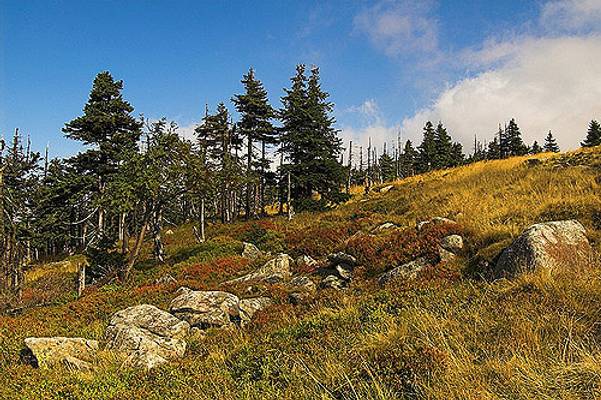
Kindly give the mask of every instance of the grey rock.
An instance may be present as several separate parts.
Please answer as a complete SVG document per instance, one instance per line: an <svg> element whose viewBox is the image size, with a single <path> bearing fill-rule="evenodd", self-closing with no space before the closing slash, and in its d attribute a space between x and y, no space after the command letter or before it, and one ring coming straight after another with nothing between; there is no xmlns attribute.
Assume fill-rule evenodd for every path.
<svg viewBox="0 0 601 400"><path fill-rule="evenodd" d="M387 222L380 225L373 229L373 233L374 231L375 233L384 231L398 228L399 227L395 224L390 222Z"/></svg>
<svg viewBox="0 0 601 400"><path fill-rule="evenodd" d="M98 341L81 338L51 337L29 337L24 340L26 349L22 353L21 357L26 362L40 368L50 368L61 365L73 370L92 370L92 366L90 362L94 359L99 348Z"/></svg>
<svg viewBox="0 0 601 400"><path fill-rule="evenodd" d="M425 257L421 257L417 259L397 267L383 274L379 277L378 281L380 285L384 285L392 280L400 278L409 279L414 279L419 271L430 265L428 261Z"/></svg>
<svg viewBox="0 0 601 400"><path fill-rule="evenodd" d="M379 193L385 194L386 193L392 190L395 187L392 185L388 185L379 189Z"/></svg>
<svg viewBox="0 0 601 400"><path fill-rule="evenodd" d="M125 364L129 366L134 367L150 369L169 360L183 357L187 344L185 340L189 333L190 326L187 322L182 321L165 311L151 305L144 304L124 309L113 314L105 331L106 349L125 354Z"/></svg>
<svg viewBox="0 0 601 400"><path fill-rule="evenodd" d="M290 285L311 293L315 292L316 290L316 285L309 277L305 276L297 276L290 281Z"/></svg>
<svg viewBox="0 0 601 400"><path fill-rule="evenodd" d="M336 265L342 265L353 268L358 265L357 259L353 256L343 252L339 252L328 255L328 260L332 267Z"/></svg>
<svg viewBox="0 0 601 400"><path fill-rule="evenodd" d="M236 283L240 283L252 281L263 281L269 283L276 283L284 281L290 278L291 274L290 267L290 257L286 254L278 254L276 257L268 261L260 268L254 272L226 282L227 284Z"/></svg>
<svg viewBox="0 0 601 400"><path fill-rule="evenodd" d="M302 255L298 257L297 257L295 261L295 264L297 268L309 267L313 267L317 266L317 261L315 260L311 257L307 255Z"/></svg>
<svg viewBox="0 0 601 400"><path fill-rule="evenodd" d="M442 248L452 253L458 254L463 248L464 246L463 238L459 235L454 234L447 236L442 239L440 244Z"/></svg>
<svg viewBox="0 0 601 400"><path fill-rule="evenodd" d="M441 217L436 217L429 220L419 222L416 227L418 231L420 231L425 227L432 224L434 225L445 224L456 224L456 222L450 219Z"/></svg>
<svg viewBox="0 0 601 400"><path fill-rule="evenodd" d="M199 327L203 329L211 327L225 327L239 321L240 317L238 305L239 301L238 297L230 293L219 291L191 291L184 291L170 302L170 312L178 318L184 320L194 327Z"/></svg>
<svg viewBox="0 0 601 400"><path fill-rule="evenodd" d="M344 280L337 276L333 275L328 275L322 280L320 284L320 288L324 289L331 288L337 290L342 290L347 288L348 286L348 281Z"/></svg>
<svg viewBox="0 0 601 400"><path fill-rule="evenodd" d="M155 280L154 284L175 284L177 283L177 279L170 274L168 273Z"/></svg>
<svg viewBox="0 0 601 400"><path fill-rule="evenodd" d="M267 297L259 297L255 298L241 299L238 305L240 311L241 325L245 325L250 322L255 313L267 307L273 303L271 299Z"/></svg>
<svg viewBox="0 0 601 400"><path fill-rule="evenodd" d="M439 257L440 261L444 262L448 262L451 261L456 258L456 254L441 247L439 247L438 250Z"/></svg>
<svg viewBox="0 0 601 400"><path fill-rule="evenodd" d="M520 273L543 269L550 271L568 270L575 271L582 271L588 269L594 261L593 251L585 234L585 228L581 223L575 220L563 220L536 224L529 227L507 248L502 252L495 266L494 272L496 277L513 277Z"/></svg>
<svg viewBox="0 0 601 400"><path fill-rule="evenodd" d="M246 242L243 242L243 246L242 257L249 258L247 259L253 260L258 258L262 256L263 253L257 248L254 244Z"/></svg>

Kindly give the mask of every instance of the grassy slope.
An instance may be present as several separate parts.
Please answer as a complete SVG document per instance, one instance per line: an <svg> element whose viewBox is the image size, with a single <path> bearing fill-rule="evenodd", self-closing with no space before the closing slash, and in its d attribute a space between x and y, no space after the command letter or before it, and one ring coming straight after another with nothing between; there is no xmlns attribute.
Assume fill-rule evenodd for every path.
<svg viewBox="0 0 601 400"><path fill-rule="evenodd" d="M596 251L601 250L601 150L591 150L548 158L542 166L526 167L523 158L488 162L396 182L394 190L385 195L356 196L352 202L331 212L299 215L290 223L280 218L210 228L210 241L195 246L190 227L182 227L167 236L168 264L159 266L147 259L136 266L135 283L88 289L84 297L76 301L69 287L75 273L69 263L42 266L29 273L24 297L29 304L55 302L44 307L34 308L17 317L0 317L0 398L44 399L323 398L549 399L601 398L601 283L597 272L587 276L563 276L525 275L516 280L489 282L480 278L483 260L490 260L530 223L575 217L585 224ZM278 303L259 315L247 329L236 331L213 330L205 340L191 340L187 358L147 373L122 368L106 353L94 374L38 370L19 364L18 353L26 336L81 336L100 339L110 313L127 306L147 302L166 308L178 286L151 284L156 278L169 271L181 284L200 289L218 288L220 282L256 266L239 257L242 240L254 241L267 250L321 256L338 249L356 254L366 265L348 292L321 291L312 304L296 307L286 304L286 288L278 286L258 287L258 293L270 294ZM453 263L434 267L414 282L380 289L371 278L392 265L431 251L438 237L450 231L448 227L417 237L412 229L417 221L437 215L457 219L469 245L464 255ZM392 221L407 229L373 238L350 237L359 230L367 231L385 221ZM242 287L227 288L244 295Z"/></svg>

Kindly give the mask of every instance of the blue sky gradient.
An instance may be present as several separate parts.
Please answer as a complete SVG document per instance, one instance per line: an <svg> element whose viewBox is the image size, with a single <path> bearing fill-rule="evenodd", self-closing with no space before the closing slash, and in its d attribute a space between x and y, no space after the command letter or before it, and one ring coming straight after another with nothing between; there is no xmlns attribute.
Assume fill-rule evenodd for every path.
<svg viewBox="0 0 601 400"><path fill-rule="evenodd" d="M544 37L540 19L547 2L537 1L425 1L417 6L413 2L293 1L35 1L0 0L0 132L8 136L16 126L31 136L35 148L39 150L49 143L53 155L64 156L78 151L79 144L63 137L61 131L63 124L80 114L95 74L105 69L125 82L125 96L134 106L136 111L154 119L163 116L177 121L184 129L198 121L206 103L211 107L241 91L240 78L252 65L269 92L272 104L279 106L279 99L297 63L316 64L321 67L323 84L336 105L335 115L347 138L370 135L369 128L380 129L375 135L390 136L395 129L411 130L406 136L418 138L419 130L407 122L417 113L429 107L447 90L463 80L477 77L494 66L466 62L463 55L470 48L480 52L493 37L495 43ZM408 32L398 27L408 23ZM493 128L501 121L490 121Z"/></svg>

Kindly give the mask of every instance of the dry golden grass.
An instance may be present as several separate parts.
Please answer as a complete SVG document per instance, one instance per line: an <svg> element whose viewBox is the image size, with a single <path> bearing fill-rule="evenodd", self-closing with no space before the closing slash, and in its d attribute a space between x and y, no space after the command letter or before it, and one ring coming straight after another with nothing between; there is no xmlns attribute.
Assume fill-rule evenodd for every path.
<svg viewBox="0 0 601 400"><path fill-rule="evenodd" d="M485 281L462 272L473 257L492 258L529 224L556 219L578 218L585 226L597 251L601 243L601 148L559 155L549 154L480 163L393 182L395 189L386 194L372 193L365 195L361 186L352 188L352 201L326 213L300 213L290 222L284 217L209 227L209 242L195 245L190 225L179 228L165 238L170 260L163 266L146 259L150 250L146 248L132 284L93 288L79 301L67 297L63 304L30 310L18 317L0 317L0 398L28 399L310 399L601 399L601 277L598 268L584 274L525 274L513 280ZM263 287L261 293L275 297L277 303L242 331L211 330L205 339L191 339L186 358L148 373L122 368L119 359L103 353L93 374L53 370L34 370L17 362L23 337L42 335L81 336L100 339L110 313L133 304L150 303L166 308L177 286L152 284L155 278L167 272L193 287L216 289L231 274L257 265L237 265L241 239L255 241L267 250L282 249L295 255L302 251L317 255L343 247L345 240L359 230L368 231L386 220L406 227L435 216L451 217L461 223L469 246L465 255L447 266L451 274L441 273L414 283L378 288L372 279L357 277L348 292L321 291L309 305L294 307L286 303L283 287ZM28 289L44 288L41 283L66 284L56 276L73 276L74 264L58 263L34 268L27 275ZM526 165L528 158L541 158L541 165Z"/></svg>

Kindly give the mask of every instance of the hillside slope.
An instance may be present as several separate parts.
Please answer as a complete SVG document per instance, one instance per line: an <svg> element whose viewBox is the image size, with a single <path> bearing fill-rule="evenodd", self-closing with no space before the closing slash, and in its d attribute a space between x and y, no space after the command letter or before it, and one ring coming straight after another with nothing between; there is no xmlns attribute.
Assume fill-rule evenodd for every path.
<svg viewBox="0 0 601 400"><path fill-rule="evenodd" d="M329 212L297 215L291 222L279 217L224 226L210 226L208 242L195 245L190 225L165 233L169 261L159 266L147 254L137 266L132 282L88 288L79 300L73 291L74 263L66 262L40 266L29 272L23 298L28 307L20 316L0 316L0 399L226 399L311 398L356 399L430 398L441 399L584 399L601 397L601 283L597 268L590 273L551 276L539 273L524 274L513 280L488 280L487 265L525 228L534 223L562 219L579 219L598 255L601 250L601 148L559 155L539 154L537 163L523 158L486 162L397 181L388 193L356 194L351 202ZM130 305L149 303L166 310L180 285L196 289L224 288L244 298L249 296L243 285L221 285L224 281L256 268L265 260L250 261L241 257L242 241L253 242L265 251L311 256L319 260L337 250L357 256L361 264L348 290L320 290L307 304L293 305L287 301L288 287L282 284L256 285L252 294L269 295L276 303L257 314L249 326L236 330L211 329L205 337L191 338L185 358L146 372L122 367L110 353L103 353L94 372L72 372L62 369L35 369L18 361L24 338L31 336L74 336L100 339L112 313ZM416 278L380 288L374 278L393 266L432 252L440 235L453 231L461 233L468 244L459 257L426 270ZM415 223L438 216L457 220L458 226L420 236L415 234ZM384 222L393 222L401 228L369 236L356 235L358 231L369 232ZM156 284L157 279L170 273L178 283Z"/></svg>

